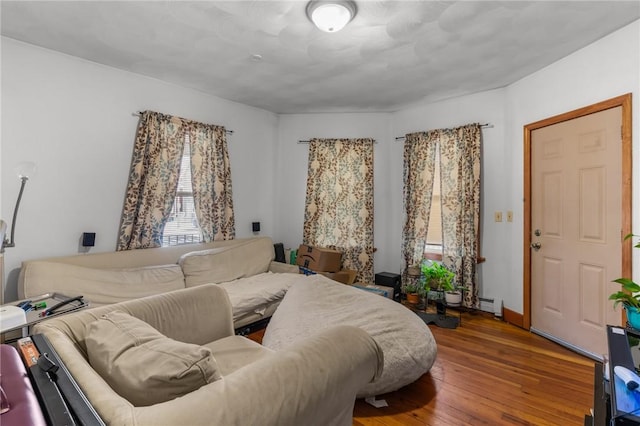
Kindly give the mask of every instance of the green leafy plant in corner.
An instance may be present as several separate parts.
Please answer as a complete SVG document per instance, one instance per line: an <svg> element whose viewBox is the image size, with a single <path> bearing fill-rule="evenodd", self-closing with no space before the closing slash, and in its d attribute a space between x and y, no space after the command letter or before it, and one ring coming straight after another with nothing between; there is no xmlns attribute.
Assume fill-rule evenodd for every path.
<svg viewBox="0 0 640 426"><path fill-rule="evenodd" d="M633 307L640 309L640 285L628 278L619 278L612 281L622 285L622 289L610 295L609 300L614 300L614 309L620 304ZM625 236L624 240L635 237L637 235L629 234ZM637 243L633 248L640 248L640 243Z"/></svg>
<svg viewBox="0 0 640 426"><path fill-rule="evenodd" d="M445 291L452 291L456 290L453 281L455 274L440 263L428 260L424 260L421 265L421 270L424 281L424 286L440 292Z"/></svg>

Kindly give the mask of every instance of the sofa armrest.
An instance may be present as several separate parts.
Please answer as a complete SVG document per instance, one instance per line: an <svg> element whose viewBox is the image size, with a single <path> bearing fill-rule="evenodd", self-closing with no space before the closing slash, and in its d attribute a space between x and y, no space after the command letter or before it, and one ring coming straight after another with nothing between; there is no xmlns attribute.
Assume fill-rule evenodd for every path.
<svg viewBox="0 0 640 426"><path fill-rule="evenodd" d="M155 406L136 408L136 419L139 424L154 424L159 422L191 425L218 424L239 425L243 424L314 425L351 425L356 394L363 387L381 375L383 360L382 352L374 339L361 329L350 326L338 326L323 331L282 351L276 352L188 395Z"/></svg>
<svg viewBox="0 0 640 426"><path fill-rule="evenodd" d="M216 284L206 284L201 286L151 296L110 305L84 310L53 318L35 325L34 331L49 336L49 329L59 330L79 345L82 350L86 350L84 343L87 325L111 311L118 310L145 321L164 335L178 341L202 345L234 334L232 310L227 292Z"/></svg>
<svg viewBox="0 0 640 426"><path fill-rule="evenodd" d="M299 272L299 267L296 265L289 264L273 261L272 260L269 267L269 271L275 273L291 273L298 274Z"/></svg>

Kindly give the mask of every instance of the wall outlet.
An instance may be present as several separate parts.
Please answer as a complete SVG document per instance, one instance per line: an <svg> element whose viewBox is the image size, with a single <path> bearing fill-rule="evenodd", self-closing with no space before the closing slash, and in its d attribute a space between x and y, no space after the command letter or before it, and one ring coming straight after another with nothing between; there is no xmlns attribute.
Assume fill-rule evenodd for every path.
<svg viewBox="0 0 640 426"><path fill-rule="evenodd" d="M507 222L513 222L513 212L511 211L507 211Z"/></svg>
<svg viewBox="0 0 640 426"><path fill-rule="evenodd" d="M502 212L500 211L496 211L494 214L495 223L496 222L502 222Z"/></svg>

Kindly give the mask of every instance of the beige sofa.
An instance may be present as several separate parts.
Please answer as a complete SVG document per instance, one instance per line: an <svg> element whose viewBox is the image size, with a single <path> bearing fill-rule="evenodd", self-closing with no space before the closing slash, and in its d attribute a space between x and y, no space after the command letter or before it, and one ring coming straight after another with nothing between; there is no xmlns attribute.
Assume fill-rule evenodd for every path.
<svg viewBox="0 0 640 426"><path fill-rule="evenodd" d="M276 353L248 339L234 335L230 302L224 290L215 284L195 287L68 314L37 324L34 331L45 335L106 424L132 425L351 425L354 401L358 390L380 375L383 363L381 350L373 339L361 329L349 326L332 327ZM128 315L143 321L167 337L183 344L197 345L195 349L207 355L217 374L211 381L194 390L176 398L146 406L136 406L120 395L128 387L105 380L93 366L104 360L91 356L95 340L103 339L110 348L97 352L106 357L108 353L123 354L108 337L100 334L99 324L114 313ZM125 367L145 371L161 367L166 375L172 369L153 362L143 363L144 356L135 356ZM149 392L160 390L144 381ZM128 334L117 332L118 338Z"/></svg>
<svg viewBox="0 0 640 426"><path fill-rule="evenodd" d="M19 298L31 298L42 294L56 292L69 296L82 295L94 307L106 305L208 283L216 283L226 289L233 307L235 329L269 318L275 310L289 287L300 278L297 266L274 262L275 255L272 240L267 237L252 238L168 247L69 256L27 261L23 262L18 283Z"/></svg>

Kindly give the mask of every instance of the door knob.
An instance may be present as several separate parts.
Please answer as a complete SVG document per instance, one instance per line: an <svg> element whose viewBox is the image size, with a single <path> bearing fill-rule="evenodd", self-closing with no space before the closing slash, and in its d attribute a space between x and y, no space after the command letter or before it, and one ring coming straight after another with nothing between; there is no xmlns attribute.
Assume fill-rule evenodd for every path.
<svg viewBox="0 0 640 426"><path fill-rule="evenodd" d="M538 242L534 243L532 243L531 242L530 247L533 249L537 252L541 247L541 244Z"/></svg>

